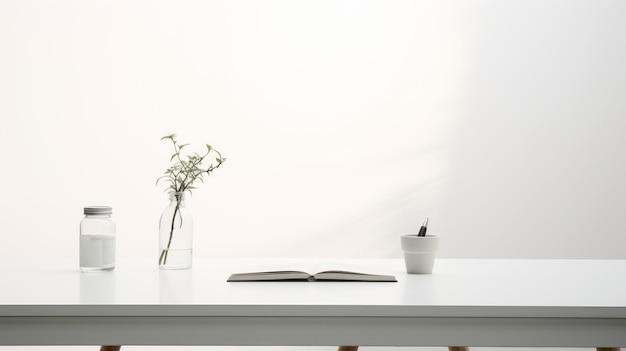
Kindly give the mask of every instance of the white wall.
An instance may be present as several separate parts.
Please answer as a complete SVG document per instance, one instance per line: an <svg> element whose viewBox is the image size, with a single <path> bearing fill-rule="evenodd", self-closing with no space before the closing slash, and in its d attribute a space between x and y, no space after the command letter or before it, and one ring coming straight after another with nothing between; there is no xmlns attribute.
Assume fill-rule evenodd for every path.
<svg viewBox="0 0 626 351"><path fill-rule="evenodd" d="M625 258L626 164L622 134L626 127L626 49L624 43L626 3L622 1L312 1L82 1L4 0L0 2L0 154L2 158L0 213L3 225L0 258L77 257L77 233L83 205L111 204L118 224L118 257L156 257L157 222L167 198L153 183L166 168L171 149L158 138L174 131L182 141L215 146L229 159L188 202L196 220L195 255L203 256L399 257L399 234L416 230L426 215L430 217L430 232L443 237L440 257Z"/></svg>

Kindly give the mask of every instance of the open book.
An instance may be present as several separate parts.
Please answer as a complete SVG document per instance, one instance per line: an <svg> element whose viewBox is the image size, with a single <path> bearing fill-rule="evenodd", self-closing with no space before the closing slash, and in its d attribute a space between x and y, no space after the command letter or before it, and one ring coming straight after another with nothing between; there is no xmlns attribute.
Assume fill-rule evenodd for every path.
<svg viewBox="0 0 626 351"><path fill-rule="evenodd" d="M397 282L396 278L392 275L384 273L378 272L374 269L362 266L343 263L304 264L295 262L296 263L290 263L260 266L240 269L236 271L228 278L228 282L255 281L358 281L381 282Z"/></svg>

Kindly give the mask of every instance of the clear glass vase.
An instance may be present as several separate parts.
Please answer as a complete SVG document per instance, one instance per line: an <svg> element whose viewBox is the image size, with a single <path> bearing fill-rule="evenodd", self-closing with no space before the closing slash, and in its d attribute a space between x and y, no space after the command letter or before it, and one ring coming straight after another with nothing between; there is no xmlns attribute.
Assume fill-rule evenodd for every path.
<svg viewBox="0 0 626 351"><path fill-rule="evenodd" d="M185 204L185 193L170 193L170 205L161 213L159 228L159 267L162 269L188 269L192 267L193 227L193 219Z"/></svg>

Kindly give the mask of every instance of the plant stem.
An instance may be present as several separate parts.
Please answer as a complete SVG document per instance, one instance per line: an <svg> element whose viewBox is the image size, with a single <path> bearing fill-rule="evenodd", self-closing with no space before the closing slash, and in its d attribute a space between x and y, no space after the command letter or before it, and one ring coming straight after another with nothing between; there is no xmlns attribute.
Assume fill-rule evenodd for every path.
<svg viewBox="0 0 626 351"><path fill-rule="evenodd" d="M169 240L168 241L167 248L163 250L160 256L159 261L159 265L165 265L167 261L167 258L169 250L171 245L175 223L175 219L177 214L179 211L181 200L178 196L174 195L176 199L176 205L171 223ZM182 215L181 217L181 227L182 225Z"/></svg>

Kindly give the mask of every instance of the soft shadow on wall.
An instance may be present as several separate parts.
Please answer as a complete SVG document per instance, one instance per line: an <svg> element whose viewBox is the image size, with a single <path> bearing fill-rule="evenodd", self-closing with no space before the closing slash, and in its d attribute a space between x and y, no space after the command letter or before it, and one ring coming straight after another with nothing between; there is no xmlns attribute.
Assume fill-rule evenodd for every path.
<svg viewBox="0 0 626 351"><path fill-rule="evenodd" d="M441 254L449 257L588 258L625 258L626 237L617 234L626 231L626 224L621 218L626 205L626 166L622 134L626 124L623 118L626 108L623 97L626 90L626 74L621 63L626 59L626 48L615 45L614 35L626 29L618 14L626 10L622 2L604 1L599 3L550 1L541 5L525 2L485 2L474 42L474 54L469 65L471 89L465 91L456 134L449 177L441 204L442 234L454 240L454 245L443 245Z"/></svg>

